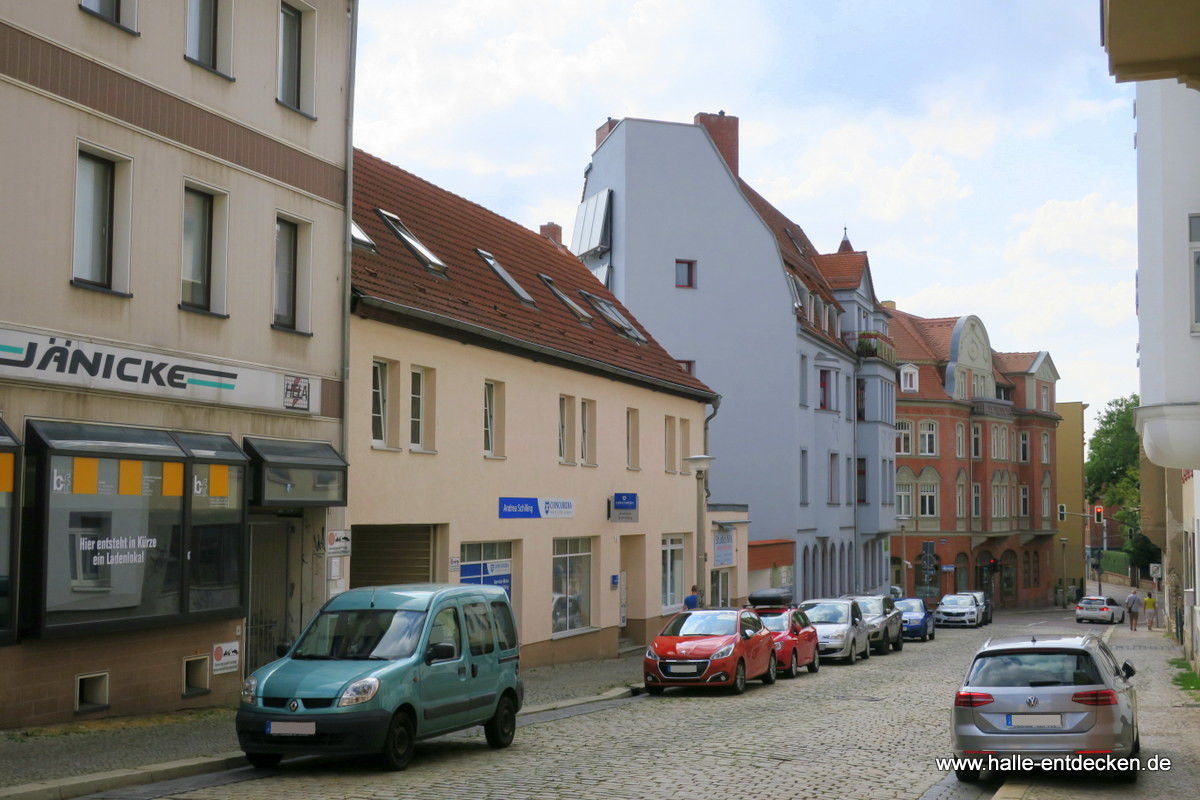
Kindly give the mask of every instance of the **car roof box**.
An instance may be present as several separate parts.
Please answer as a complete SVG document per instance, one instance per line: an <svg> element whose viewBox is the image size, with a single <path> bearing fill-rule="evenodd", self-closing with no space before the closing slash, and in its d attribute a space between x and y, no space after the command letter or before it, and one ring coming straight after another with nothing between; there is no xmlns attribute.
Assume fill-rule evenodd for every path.
<svg viewBox="0 0 1200 800"><path fill-rule="evenodd" d="M751 606L770 606L791 605L793 600L793 592L787 588L764 588L751 593L748 599Z"/></svg>

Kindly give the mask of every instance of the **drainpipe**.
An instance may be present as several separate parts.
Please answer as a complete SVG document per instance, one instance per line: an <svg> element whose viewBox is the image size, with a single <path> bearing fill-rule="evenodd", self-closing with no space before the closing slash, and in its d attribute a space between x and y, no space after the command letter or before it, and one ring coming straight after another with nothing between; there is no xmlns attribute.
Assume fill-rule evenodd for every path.
<svg viewBox="0 0 1200 800"><path fill-rule="evenodd" d="M347 61L347 102L345 124L345 206L343 238L344 242L344 258L342 280L342 382L342 405L341 448L343 457L347 457L350 439L348 429L351 367L350 362L351 274L353 248L351 230L353 207L353 163L354 157L353 132L354 92L358 18L358 0L350 0L349 10L350 22Z"/></svg>

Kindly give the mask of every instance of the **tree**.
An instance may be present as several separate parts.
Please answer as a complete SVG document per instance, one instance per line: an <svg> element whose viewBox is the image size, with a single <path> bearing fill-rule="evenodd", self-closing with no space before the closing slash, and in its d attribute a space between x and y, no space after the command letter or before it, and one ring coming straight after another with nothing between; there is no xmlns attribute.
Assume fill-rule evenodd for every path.
<svg viewBox="0 0 1200 800"><path fill-rule="evenodd" d="M1140 441L1133 423L1133 410L1141 403L1137 394L1111 400L1101 415L1089 443L1085 472L1086 493L1090 503L1099 501L1106 505L1137 505L1139 501L1139 475Z"/></svg>

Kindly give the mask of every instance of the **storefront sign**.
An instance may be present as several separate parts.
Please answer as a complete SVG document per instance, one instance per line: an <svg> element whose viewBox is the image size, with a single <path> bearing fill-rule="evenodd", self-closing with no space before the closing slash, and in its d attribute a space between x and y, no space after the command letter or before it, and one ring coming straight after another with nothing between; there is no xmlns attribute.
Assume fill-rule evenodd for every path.
<svg viewBox="0 0 1200 800"><path fill-rule="evenodd" d="M734 534L732 530L719 530L714 532L713 537L714 547L713 568L731 566L735 563L734 556Z"/></svg>
<svg viewBox="0 0 1200 800"><path fill-rule="evenodd" d="M498 505L499 518L504 519L518 518L522 519L541 518L574 518L574 499L554 498L522 497L500 497Z"/></svg>
<svg viewBox="0 0 1200 800"><path fill-rule="evenodd" d="M504 588L511 598L512 591L512 560L496 560L490 561L460 564L460 582L497 586Z"/></svg>
<svg viewBox="0 0 1200 800"><path fill-rule="evenodd" d="M609 520L613 522L639 522L639 510L638 495L634 493L615 493L610 500Z"/></svg>
<svg viewBox="0 0 1200 800"><path fill-rule="evenodd" d="M99 344L90 341L40 335L0 327L0 376L74 386L91 390L105 390L238 406L320 413L319 403L314 405L310 400L320 397L320 378L293 376L212 361L204 361Z"/></svg>
<svg viewBox="0 0 1200 800"><path fill-rule="evenodd" d="M325 551L326 557L339 556L351 556L351 534L350 530L330 530L326 532Z"/></svg>
<svg viewBox="0 0 1200 800"><path fill-rule="evenodd" d="M240 667L240 642L234 641L214 645L213 649L212 670L213 675L238 671Z"/></svg>

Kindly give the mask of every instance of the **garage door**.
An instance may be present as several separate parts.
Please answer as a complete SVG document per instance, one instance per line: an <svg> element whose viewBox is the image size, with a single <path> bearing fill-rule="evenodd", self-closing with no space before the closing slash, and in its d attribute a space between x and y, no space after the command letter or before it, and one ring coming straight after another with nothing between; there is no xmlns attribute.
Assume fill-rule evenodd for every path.
<svg viewBox="0 0 1200 800"><path fill-rule="evenodd" d="M350 560L350 587L427 582L433 580L433 532L431 526L353 526L352 531L352 554Z"/></svg>

